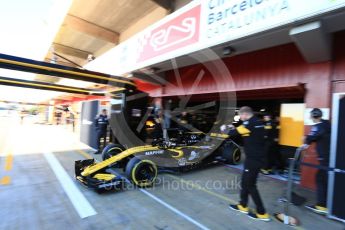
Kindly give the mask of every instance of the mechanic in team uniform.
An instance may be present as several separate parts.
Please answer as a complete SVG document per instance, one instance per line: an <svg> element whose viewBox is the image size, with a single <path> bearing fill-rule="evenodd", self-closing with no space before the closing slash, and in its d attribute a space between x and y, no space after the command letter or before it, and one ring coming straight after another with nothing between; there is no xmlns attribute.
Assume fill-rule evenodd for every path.
<svg viewBox="0 0 345 230"><path fill-rule="evenodd" d="M273 166L274 167L279 171L283 171L284 165L279 149L279 143L278 145L279 137L279 130L280 128L278 123L274 120L272 120L272 115L267 113L263 116L265 133L264 138L265 136L265 157L266 159L265 166L261 171L264 175L272 174L273 170Z"/></svg>
<svg viewBox="0 0 345 230"><path fill-rule="evenodd" d="M98 154L101 153L101 138L103 138L103 148L106 144L106 141L107 127L109 123L108 119L107 110L105 109L103 109L101 114L98 115L95 119L96 136L97 140L97 152L94 154Z"/></svg>
<svg viewBox="0 0 345 230"><path fill-rule="evenodd" d="M318 159L321 166L329 167L330 144L331 126L328 120L322 120L322 112L319 108L314 108L311 112L311 118L315 124L311 128L310 133L306 136L305 140L305 144L304 149L308 148L311 143L316 142L316 150L318 155ZM316 205L306 206L307 208L312 210L320 214L327 214L328 211L326 207L327 194L328 178L328 174L326 170L319 169L316 175L317 195L317 201Z"/></svg>
<svg viewBox="0 0 345 230"><path fill-rule="evenodd" d="M152 134L153 142L155 142L160 139L163 138L163 134L164 120L162 115L162 111L160 111L155 115L153 120L154 124L154 128Z"/></svg>
<svg viewBox="0 0 345 230"><path fill-rule="evenodd" d="M256 185L258 175L265 162L265 154L264 145L265 141L264 137L265 131L263 122L255 116L251 108L246 106L239 109L239 113L240 119L244 122L236 128L230 124L229 136L241 135L244 143L244 150L246 155L246 159L244 163L244 170L242 176L240 198L240 203L236 205L229 205L230 208L237 211L248 214L249 217L265 221L269 221L270 217L265 209ZM249 213L248 202L249 194L251 196L256 206L257 213Z"/></svg>

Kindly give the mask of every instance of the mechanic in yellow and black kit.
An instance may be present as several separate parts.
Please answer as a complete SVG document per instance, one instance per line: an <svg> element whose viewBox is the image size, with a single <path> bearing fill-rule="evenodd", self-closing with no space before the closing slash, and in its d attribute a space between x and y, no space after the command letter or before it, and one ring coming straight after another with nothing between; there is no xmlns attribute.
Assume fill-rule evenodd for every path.
<svg viewBox="0 0 345 230"><path fill-rule="evenodd" d="M265 209L256 185L259 172L264 165L265 161L265 152L264 145L265 141L264 137L265 131L263 122L254 115L253 110L247 106L240 108L239 113L240 119L244 122L236 128L229 124L230 129L229 134L231 136L241 135L244 143L244 150L246 155L246 159L244 163L244 169L242 175L240 198L239 204L233 205L229 205L229 208L246 214L250 217L256 219L266 221L270 221L270 217ZM251 196L256 206L257 213L249 213L248 202L249 194ZM225 130L223 126L221 130Z"/></svg>
<svg viewBox="0 0 345 230"><path fill-rule="evenodd" d="M274 169L278 172L282 173L284 169L284 163L280 152L279 145L278 140L279 142L279 132L280 128L279 123L275 120L272 119L272 115L268 113L266 113L263 117L264 122L265 134L265 148L266 160L265 165L263 169L261 169L261 173L266 174L264 175L272 174Z"/></svg>

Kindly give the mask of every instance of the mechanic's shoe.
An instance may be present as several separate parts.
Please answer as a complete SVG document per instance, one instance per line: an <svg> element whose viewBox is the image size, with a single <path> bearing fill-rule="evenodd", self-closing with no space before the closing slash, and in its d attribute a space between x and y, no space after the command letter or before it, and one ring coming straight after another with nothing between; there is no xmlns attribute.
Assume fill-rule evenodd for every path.
<svg viewBox="0 0 345 230"><path fill-rule="evenodd" d="M249 217L253 219L265 221L266 222L271 221L270 215L268 213L262 214L254 213L250 212L248 215Z"/></svg>
<svg viewBox="0 0 345 230"><path fill-rule="evenodd" d="M306 208L311 210L316 213L325 215L326 214L328 213L328 209L325 207L320 206L316 205L312 205L308 206L305 206Z"/></svg>
<svg viewBox="0 0 345 230"><path fill-rule="evenodd" d="M250 213L249 212L249 208L247 207L242 206L241 204L236 204L238 205L229 205L229 208L236 211L246 214Z"/></svg>
<svg viewBox="0 0 345 230"><path fill-rule="evenodd" d="M262 169L260 170L262 174L267 175L273 174L272 173L272 169Z"/></svg>

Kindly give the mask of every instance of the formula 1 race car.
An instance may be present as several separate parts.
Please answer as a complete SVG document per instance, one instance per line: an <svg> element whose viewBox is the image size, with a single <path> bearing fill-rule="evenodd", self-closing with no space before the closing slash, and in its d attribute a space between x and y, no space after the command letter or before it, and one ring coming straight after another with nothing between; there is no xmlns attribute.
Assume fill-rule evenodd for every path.
<svg viewBox="0 0 345 230"><path fill-rule="evenodd" d="M109 144L103 149L102 156L103 161L97 163L94 159L80 160L75 162L75 175L77 180L88 187L98 191L121 188L124 183L130 182L139 187L149 187L154 185L158 172L184 172L199 168L206 165L218 163L239 164L241 160L241 152L240 148L228 135L224 134L211 133L210 135L190 133L183 136L188 138L181 141L174 139L164 140L166 139L157 140L150 145L141 146L125 149L122 145L116 144Z"/></svg>

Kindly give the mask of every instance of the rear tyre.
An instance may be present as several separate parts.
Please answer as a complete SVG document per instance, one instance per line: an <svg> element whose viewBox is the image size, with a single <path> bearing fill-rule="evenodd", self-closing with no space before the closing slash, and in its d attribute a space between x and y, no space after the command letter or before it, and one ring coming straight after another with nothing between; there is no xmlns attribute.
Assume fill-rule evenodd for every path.
<svg viewBox="0 0 345 230"><path fill-rule="evenodd" d="M229 164L236 165L240 164L241 160L242 153L241 152L240 148L231 143L232 144L228 143L230 144L225 144L227 145L223 147L222 157L225 159L225 163Z"/></svg>
<svg viewBox="0 0 345 230"><path fill-rule="evenodd" d="M103 149L102 154L102 159L103 161L112 157L124 151L125 149L122 145L118 144L110 144L108 145Z"/></svg>
<svg viewBox="0 0 345 230"><path fill-rule="evenodd" d="M152 187L154 184L157 177L158 172L156 164L150 160L144 159L142 160L138 158L134 157L127 163L125 172L128 179L133 182L133 183L139 187Z"/></svg>

